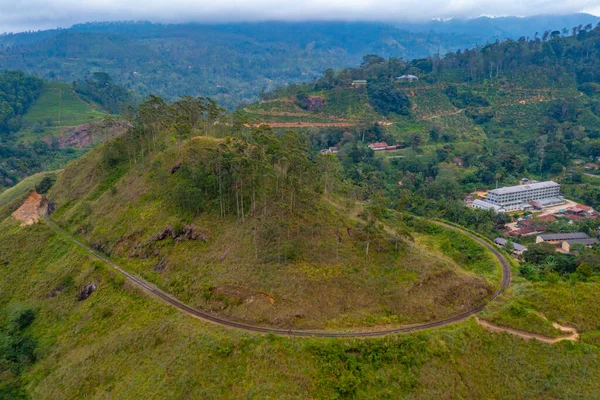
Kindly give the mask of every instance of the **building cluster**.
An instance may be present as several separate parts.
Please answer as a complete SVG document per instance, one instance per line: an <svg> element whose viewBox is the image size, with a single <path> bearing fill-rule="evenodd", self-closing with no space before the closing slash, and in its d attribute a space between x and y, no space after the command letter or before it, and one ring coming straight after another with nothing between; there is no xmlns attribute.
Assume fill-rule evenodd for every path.
<svg viewBox="0 0 600 400"><path fill-rule="evenodd" d="M531 236L536 236L535 243L548 243L554 246L558 252L570 253L575 245L591 247L599 243L598 239L582 232L570 233L558 233L546 234L551 224L559 220L566 221L570 224L583 219L600 220L600 214L591 207L566 200L560 193L560 185L552 181L541 182L531 181L524 178L521 185L494 189L487 192L478 192L466 197L465 201L469 207L499 212L522 211L531 211L520 217L517 221L506 224L505 237L495 238L494 243L501 247L505 247L511 241L511 250L515 255L522 255L528 248L518 243L512 243L511 238ZM541 214L534 212L544 210Z"/></svg>

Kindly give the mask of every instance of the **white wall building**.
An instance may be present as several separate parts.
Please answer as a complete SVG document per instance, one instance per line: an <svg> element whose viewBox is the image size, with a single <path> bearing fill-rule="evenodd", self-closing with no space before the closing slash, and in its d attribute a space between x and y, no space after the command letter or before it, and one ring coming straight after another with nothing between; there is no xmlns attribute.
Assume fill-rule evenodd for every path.
<svg viewBox="0 0 600 400"><path fill-rule="evenodd" d="M499 206L505 210L510 211L523 209L529 206L530 201L544 200L544 206L551 206L565 203L564 199L560 194L560 185L552 181L534 183L516 186L499 188L489 191L487 195L486 202Z"/></svg>

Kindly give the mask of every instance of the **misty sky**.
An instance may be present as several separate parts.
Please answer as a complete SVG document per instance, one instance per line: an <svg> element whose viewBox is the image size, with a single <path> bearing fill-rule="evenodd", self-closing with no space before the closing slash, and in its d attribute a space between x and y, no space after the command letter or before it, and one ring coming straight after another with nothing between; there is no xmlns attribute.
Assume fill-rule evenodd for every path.
<svg viewBox="0 0 600 400"><path fill-rule="evenodd" d="M504 16L508 15L525 16L540 14L563 14L585 12L600 15L600 0L391 0L254 0L92 0L0 0L0 32L46 29L58 27L67 27L75 23L94 21L129 20L148 20L158 22L225 22L275 20L379 20L383 21L400 20L417 20L435 18L459 18L483 16Z"/></svg>

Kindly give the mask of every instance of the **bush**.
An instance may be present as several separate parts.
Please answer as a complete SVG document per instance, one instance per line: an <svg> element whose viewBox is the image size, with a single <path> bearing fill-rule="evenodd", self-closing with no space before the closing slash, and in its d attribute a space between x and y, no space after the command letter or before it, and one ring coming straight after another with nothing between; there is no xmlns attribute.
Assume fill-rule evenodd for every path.
<svg viewBox="0 0 600 400"><path fill-rule="evenodd" d="M55 182L56 181L56 177L54 176L50 176L46 175L35 188L38 194L46 194L51 188Z"/></svg>

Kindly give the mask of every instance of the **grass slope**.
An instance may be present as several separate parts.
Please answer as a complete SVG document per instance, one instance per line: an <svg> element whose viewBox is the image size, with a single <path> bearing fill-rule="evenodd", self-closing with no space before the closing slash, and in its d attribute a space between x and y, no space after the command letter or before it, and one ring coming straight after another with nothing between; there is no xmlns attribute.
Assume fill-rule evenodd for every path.
<svg viewBox="0 0 600 400"><path fill-rule="evenodd" d="M45 89L23 118L24 127L21 132L23 139L34 139L40 136L40 133L34 132L34 127L39 125L46 126L47 131L44 135L50 134L53 135L60 133L63 128L84 124L89 122L94 119L102 118L105 114L99 111L97 107L84 101L78 97L69 84L59 83L47 83Z"/></svg>
<svg viewBox="0 0 600 400"><path fill-rule="evenodd" d="M20 229L15 222L6 221L0 225L0 290L0 305L4 310L17 304L35 309L36 319L26 332L37 340L37 363L27 369L23 376L27 392L35 399L102 398L136 399L243 398L335 399L340 398L503 398L508 399L595 398L599 389L596 377L600 373L599 348L583 343L547 345L532 341L528 342L506 334L490 334L471 320L445 329L376 339L295 339L247 334L214 326L190 318L132 288L124 281L42 225ZM91 281L98 283L98 290L82 303L76 300L79 287ZM62 283L63 288L54 298L48 295Z"/></svg>

